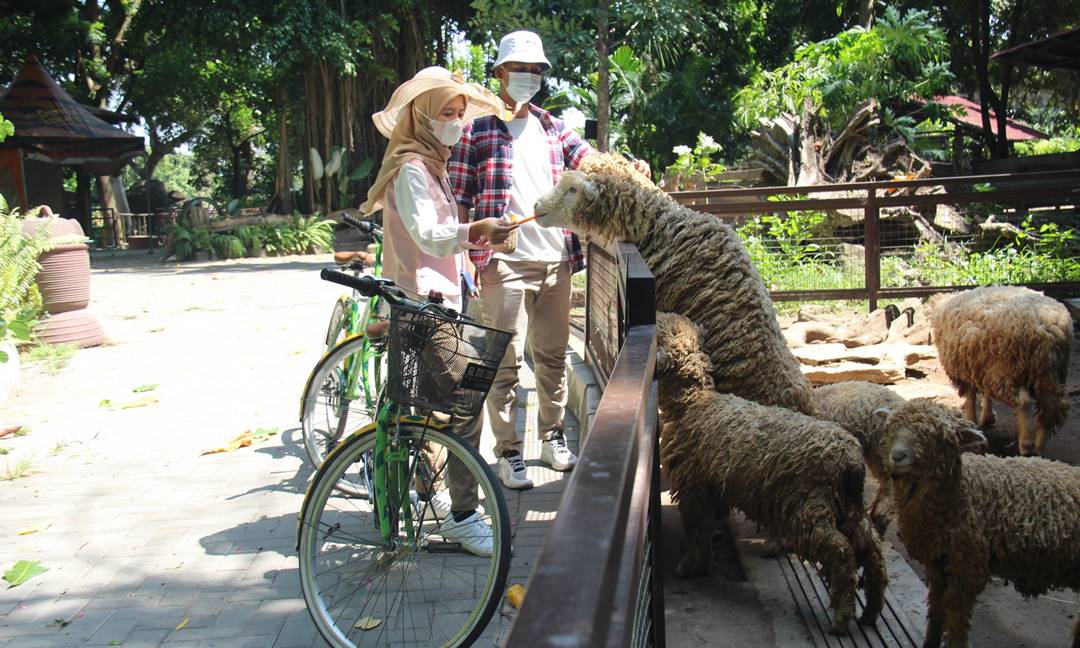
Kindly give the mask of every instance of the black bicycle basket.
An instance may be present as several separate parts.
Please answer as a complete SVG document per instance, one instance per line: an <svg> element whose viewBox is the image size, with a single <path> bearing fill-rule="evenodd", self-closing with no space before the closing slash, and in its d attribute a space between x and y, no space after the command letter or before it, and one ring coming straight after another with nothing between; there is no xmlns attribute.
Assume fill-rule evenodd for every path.
<svg viewBox="0 0 1080 648"><path fill-rule="evenodd" d="M391 309L391 324L389 342L387 396L398 404L467 416L478 415L512 336L511 333L409 307L393 305Z"/></svg>

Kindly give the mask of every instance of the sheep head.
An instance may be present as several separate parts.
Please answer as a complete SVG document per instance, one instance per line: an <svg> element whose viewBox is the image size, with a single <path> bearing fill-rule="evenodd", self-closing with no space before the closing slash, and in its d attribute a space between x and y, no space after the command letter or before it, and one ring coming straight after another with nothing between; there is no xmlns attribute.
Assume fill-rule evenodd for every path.
<svg viewBox="0 0 1080 648"><path fill-rule="evenodd" d="M541 217L544 226L565 228L584 235L589 234L588 215L592 212L600 193L600 188L583 173L578 171L565 171L560 176L559 181L553 189L541 197L534 206L534 213Z"/></svg>
<svg viewBox="0 0 1080 648"><path fill-rule="evenodd" d="M961 418L951 409L924 399L916 399L892 409L879 409L874 412L874 424L885 431L886 468L894 478L913 477L945 471L950 472L958 465L961 453L967 451L981 452L986 449L987 442L985 437L967 421Z"/></svg>
<svg viewBox="0 0 1080 648"><path fill-rule="evenodd" d="M684 316L672 313L658 313L656 324L657 347L656 374L659 384L659 396L662 409L668 403L676 402L696 391L713 389L714 384L712 376L713 366L708 356L703 350L700 327Z"/></svg>

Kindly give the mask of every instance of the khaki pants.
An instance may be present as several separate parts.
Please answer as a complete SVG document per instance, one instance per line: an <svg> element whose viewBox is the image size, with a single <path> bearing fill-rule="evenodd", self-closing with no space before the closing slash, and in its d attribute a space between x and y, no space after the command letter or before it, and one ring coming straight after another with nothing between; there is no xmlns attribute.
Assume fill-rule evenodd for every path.
<svg viewBox="0 0 1080 648"><path fill-rule="evenodd" d="M495 454L499 456L508 451L522 451L523 442L516 435L516 421L519 409L516 389L519 383L518 373L522 364L526 343L534 362L539 407L538 426L541 437L547 440L551 433L563 430L567 392L566 369L566 350L569 334L569 316L571 292L571 273L567 262L549 263L493 259L480 273L480 305L482 320L485 325L515 333L499 368L485 405L495 439ZM482 424L478 419L472 426L480 430Z"/></svg>

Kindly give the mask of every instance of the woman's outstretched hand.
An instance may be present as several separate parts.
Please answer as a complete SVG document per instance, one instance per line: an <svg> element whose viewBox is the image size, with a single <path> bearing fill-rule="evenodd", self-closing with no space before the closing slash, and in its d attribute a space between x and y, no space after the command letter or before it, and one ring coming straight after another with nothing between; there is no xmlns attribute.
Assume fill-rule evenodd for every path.
<svg viewBox="0 0 1080 648"><path fill-rule="evenodd" d="M505 242L510 233L513 231L514 227L509 221L501 218L487 218L471 223L469 231L469 238L470 242L481 245L496 245Z"/></svg>

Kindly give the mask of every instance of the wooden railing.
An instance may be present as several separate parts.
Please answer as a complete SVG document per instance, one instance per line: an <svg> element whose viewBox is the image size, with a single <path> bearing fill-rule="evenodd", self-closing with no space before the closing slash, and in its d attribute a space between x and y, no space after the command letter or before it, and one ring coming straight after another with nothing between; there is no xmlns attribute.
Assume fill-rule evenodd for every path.
<svg viewBox="0 0 1080 648"><path fill-rule="evenodd" d="M504 645L518 648L664 646L663 599L658 561L660 512L656 388L654 378L655 346L655 283L635 247L620 243L609 249L590 248L590 263L615 277L615 284L605 281L605 291L589 289L588 331L614 331L614 337L591 337L593 348L603 358L614 358L609 370L594 364L607 384L587 439L569 482L556 519L530 581L527 596ZM608 319L611 313L618 313L615 325Z"/></svg>
<svg viewBox="0 0 1080 648"><path fill-rule="evenodd" d="M736 225L756 215L784 212L861 212L861 230L844 240L834 238L815 242L819 249L846 244L861 247L861 255L855 261L863 266L856 286L829 289L811 288L800 289L772 288L772 298L778 301L798 301L812 299L868 300L872 311L880 299L925 296L934 293L973 287L973 284L931 285L892 285L882 280L882 256L894 256L899 259L914 247L916 240L889 239L883 228L883 210L907 208L914 212L946 205L960 211L992 205L1006 215L1031 214L1038 216L1053 215L1066 219L1075 232L1080 225L1080 168L1061 171L1004 174L807 186L783 186L672 192L671 197L699 212L715 214ZM1021 284L1055 295L1080 294L1080 281L1066 281ZM917 189L932 189L936 193L916 193ZM796 198L776 201L780 196Z"/></svg>

